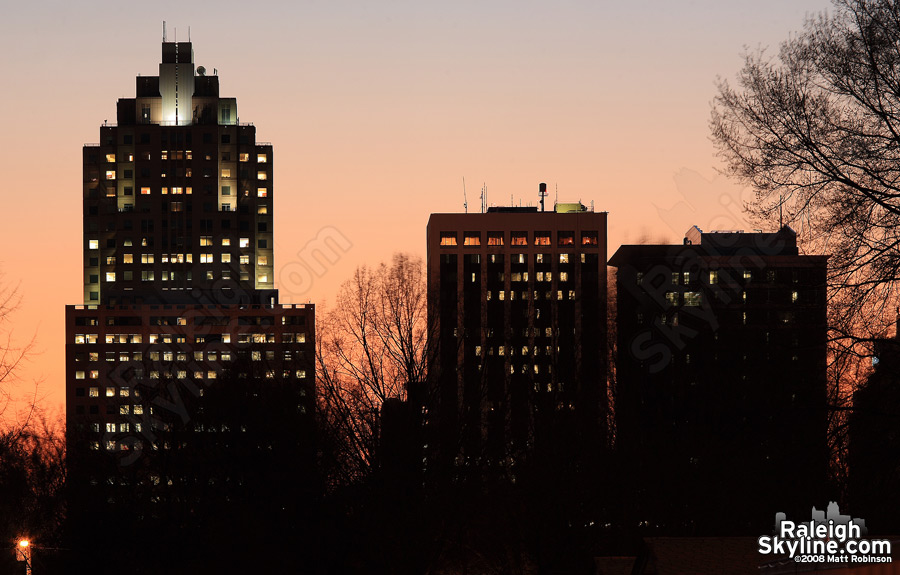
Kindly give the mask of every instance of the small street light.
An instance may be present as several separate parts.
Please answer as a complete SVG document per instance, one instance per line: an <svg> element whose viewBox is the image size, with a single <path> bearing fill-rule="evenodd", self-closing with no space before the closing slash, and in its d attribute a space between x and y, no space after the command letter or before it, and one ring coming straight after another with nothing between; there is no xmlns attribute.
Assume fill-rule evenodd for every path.
<svg viewBox="0 0 900 575"><path fill-rule="evenodd" d="M16 550L16 555L17 561L25 561L26 575L31 575L32 573L31 564L32 566L31 557L31 548L29 540L24 538L19 540Z"/></svg>

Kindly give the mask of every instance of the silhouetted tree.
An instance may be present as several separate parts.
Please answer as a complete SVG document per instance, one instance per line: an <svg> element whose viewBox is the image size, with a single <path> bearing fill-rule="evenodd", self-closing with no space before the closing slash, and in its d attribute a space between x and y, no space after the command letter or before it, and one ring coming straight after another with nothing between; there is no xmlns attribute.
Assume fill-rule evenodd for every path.
<svg viewBox="0 0 900 575"><path fill-rule="evenodd" d="M832 472L841 490L847 481L847 416L853 391L871 372L866 360L873 352L873 343L892 331L900 284L900 85L900 2L893 0L835 0L832 13L809 17L802 31L781 44L776 56L762 50L748 54L735 85L721 80L713 106L710 129L727 171L753 187L757 195L748 207L753 216L767 221L782 221L797 228L806 252L829 254L829 445L832 455Z"/></svg>
<svg viewBox="0 0 900 575"><path fill-rule="evenodd" d="M832 315L832 340L843 347L866 353L871 339L882 336L894 316L900 270L900 52L900 4L894 0L835 0L833 13L808 18L802 31L781 44L777 57L761 51L747 55L736 85L721 80L713 106L711 125L713 138L730 174L753 186L757 198L748 206L752 214L771 221L780 219L799 228L807 250L828 252Z"/></svg>
<svg viewBox="0 0 900 575"><path fill-rule="evenodd" d="M317 390L323 440L331 448L330 481L333 485L346 485L366 477L378 467L378 448L382 405L389 399L406 400L409 388L423 382L427 371L427 344L428 340L425 273L422 259L399 253L394 255L390 263L383 263L373 269L362 265L341 287L334 307L317 320Z"/></svg>

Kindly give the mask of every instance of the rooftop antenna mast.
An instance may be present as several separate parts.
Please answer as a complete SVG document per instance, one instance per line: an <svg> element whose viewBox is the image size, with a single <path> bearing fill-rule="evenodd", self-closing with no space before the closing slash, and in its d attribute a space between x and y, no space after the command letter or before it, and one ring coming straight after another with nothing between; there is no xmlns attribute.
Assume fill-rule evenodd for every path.
<svg viewBox="0 0 900 575"><path fill-rule="evenodd" d="M467 212L467 198L466 194L465 181L463 176L462 181L463 179L464 199L464 208L466 214Z"/></svg>
<svg viewBox="0 0 900 575"><path fill-rule="evenodd" d="M162 40L164 44L167 40L166 29L166 21L163 21L163 31Z"/></svg>

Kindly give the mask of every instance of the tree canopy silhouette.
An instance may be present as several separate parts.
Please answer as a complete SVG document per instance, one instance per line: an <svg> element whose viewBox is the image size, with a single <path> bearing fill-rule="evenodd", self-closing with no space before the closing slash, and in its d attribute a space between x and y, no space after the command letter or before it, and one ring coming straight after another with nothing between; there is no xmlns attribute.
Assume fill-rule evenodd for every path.
<svg viewBox="0 0 900 575"><path fill-rule="evenodd" d="M711 118L712 136L728 172L755 188L757 198L748 206L753 214L767 220L781 219L799 229L807 248L830 254L829 267L832 315L832 338L848 348L882 334L893 319L900 285L900 79L900 3L895 0L835 0L832 13L808 17L803 30L782 43L776 57L762 50L748 54L735 84L720 80Z"/></svg>

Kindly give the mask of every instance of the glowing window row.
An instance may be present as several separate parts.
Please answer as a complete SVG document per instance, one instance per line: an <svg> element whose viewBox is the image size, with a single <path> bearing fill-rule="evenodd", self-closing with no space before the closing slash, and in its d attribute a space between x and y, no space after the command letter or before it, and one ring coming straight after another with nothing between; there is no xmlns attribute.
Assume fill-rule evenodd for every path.
<svg viewBox="0 0 900 575"><path fill-rule="evenodd" d="M482 232L471 231L462 233L462 245L467 246L482 246ZM557 246L576 246L576 237L574 231L562 231L557 233ZM499 231L488 231L486 236L487 246L504 246L505 232ZM529 232L511 232L509 236L510 245L525 246L529 245ZM599 231L583 231L580 237L582 246L596 246L599 242ZM458 246L458 233L454 231L440 232L440 246ZM540 245L547 246L551 245L551 232L534 232L534 240L533 245Z"/></svg>

